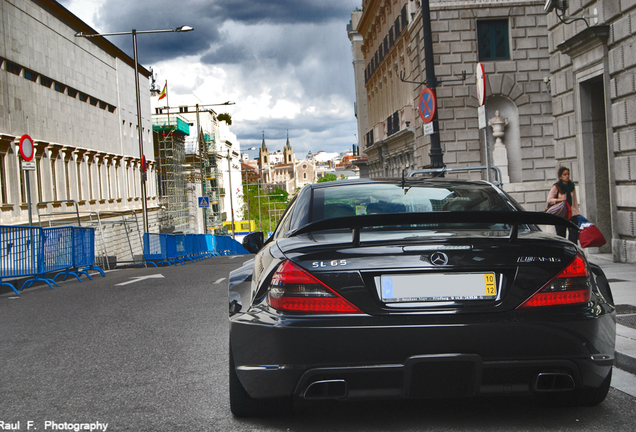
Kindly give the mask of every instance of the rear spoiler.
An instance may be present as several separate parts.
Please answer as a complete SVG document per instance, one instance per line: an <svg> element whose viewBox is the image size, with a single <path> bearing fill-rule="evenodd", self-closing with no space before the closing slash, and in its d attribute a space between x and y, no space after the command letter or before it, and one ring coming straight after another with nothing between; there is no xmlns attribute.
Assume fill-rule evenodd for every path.
<svg viewBox="0 0 636 432"><path fill-rule="evenodd" d="M348 228L353 230L353 241L355 245L359 245L360 239L360 229L373 226L391 226L415 224L451 223L482 223L495 224L500 223L507 224L512 226L509 239L512 243L518 238L518 225L546 225L561 226L572 229L578 229L577 225L565 218L542 212L508 211L443 211L439 212L399 213L362 215L325 219L309 223L293 231L288 235L293 236L307 233L326 230Z"/></svg>

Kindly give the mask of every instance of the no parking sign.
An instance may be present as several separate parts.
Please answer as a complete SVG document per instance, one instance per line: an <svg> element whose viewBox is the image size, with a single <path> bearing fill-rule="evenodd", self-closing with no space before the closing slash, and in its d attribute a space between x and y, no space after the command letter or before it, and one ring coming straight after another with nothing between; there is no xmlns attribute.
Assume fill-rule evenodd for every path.
<svg viewBox="0 0 636 432"><path fill-rule="evenodd" d="M425 87L422 91L418 99L419 113L420 116L425 123L430 123L434 118L436 111L436 98L434 93L429 87Z"/></svg>

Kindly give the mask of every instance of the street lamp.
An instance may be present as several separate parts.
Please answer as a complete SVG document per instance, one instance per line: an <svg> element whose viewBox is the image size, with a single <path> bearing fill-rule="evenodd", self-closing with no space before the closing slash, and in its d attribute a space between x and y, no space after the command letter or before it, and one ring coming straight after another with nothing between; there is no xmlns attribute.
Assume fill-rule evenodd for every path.
<svg viewBox="0 0 636 432"><path fill-rule="evenodd" d="M133 43L135 78L136 97L138 124L138 137L139 143L140 161L144 161L143 141L140 94L140 88L138 72L137 38L137 34L176 32L187 32L195 30L192 27L186 25L173 29L136 31L135 29L129 32L102 33L100 34L89 34L82 32L75 33L75 37L87 37L85 38L124 35L132 35ZM146 197L146 173L140 168L141 176L141 191L144 232L149 232L148 221Z"/></svg>
<svg viewBox="0 0 636 432"><path fill-rule="evenodd" d="M248 229L248 233L251 233L251 217L250 212L249 191L249 179L247 170L245 170L246 174L246 193L245 193L247 205L247 213ZM256 150L256 147L251 147L247 149L245 150L247 151L251 151Z"/></svg>

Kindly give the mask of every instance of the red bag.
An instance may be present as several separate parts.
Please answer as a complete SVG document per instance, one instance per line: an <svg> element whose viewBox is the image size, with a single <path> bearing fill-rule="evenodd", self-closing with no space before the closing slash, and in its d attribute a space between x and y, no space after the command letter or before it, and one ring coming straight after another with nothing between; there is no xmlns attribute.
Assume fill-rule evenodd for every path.
<svg viewBox="0 0 636 432"><path fill-rule="evenodd" d="M600 247L606 244L606 241L603 235L597 227L582 216L579 216L579 241L582 248L595 247Z"/></svg>

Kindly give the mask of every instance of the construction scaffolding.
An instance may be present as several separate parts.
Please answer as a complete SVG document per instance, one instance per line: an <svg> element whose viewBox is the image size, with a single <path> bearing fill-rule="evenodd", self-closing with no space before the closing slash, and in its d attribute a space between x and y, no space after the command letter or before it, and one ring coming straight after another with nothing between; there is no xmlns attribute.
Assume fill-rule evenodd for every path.
<svg viewBox="0 0 636 432"><path fill-rule="evenodd" d="M158 192L162 208L159 215L160 232L164 233L181 232L186 233L190 232L188 197L186 173L184 169L186 152L185 151L185 137L189 135L189 123L180 116L175 114L171 115L153 115L153 130L155 134L155 152L157 165Z"/></svg>
<svg viewBox="0 0 636 432"><path fill-rule="evenodd" d="M220 200L220 195L218 179L218 168L217 163L218 157L215 134L203 133L200 138L202 142L200 143L202 150L201 158L202 184L202 195L208 197L210 206L205 212L205 228L206 234L214 234L217 230L222 229L222 221L219 202Z"/></svg>

